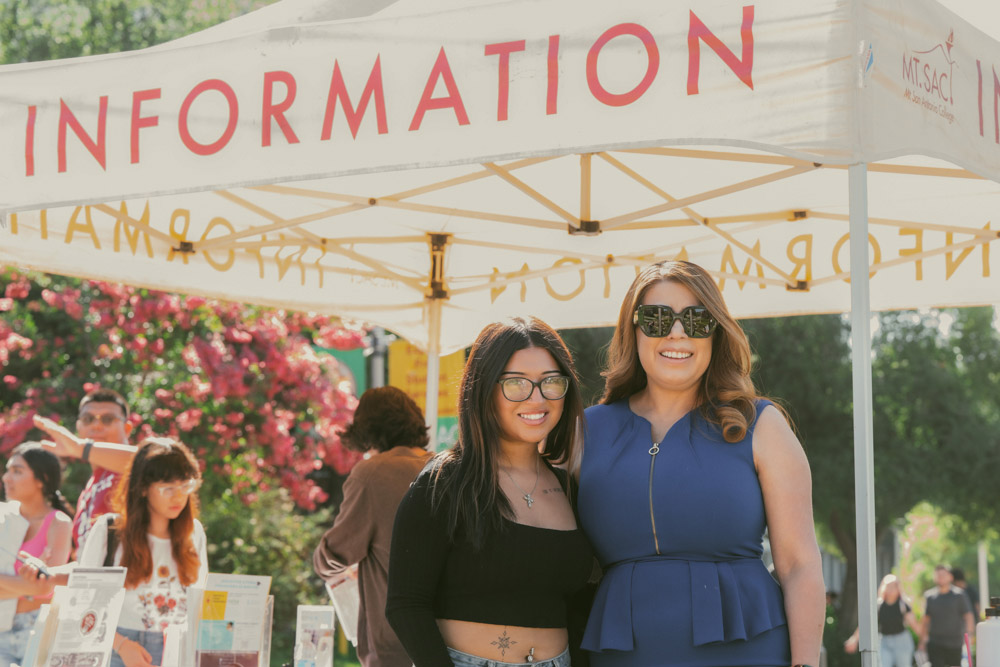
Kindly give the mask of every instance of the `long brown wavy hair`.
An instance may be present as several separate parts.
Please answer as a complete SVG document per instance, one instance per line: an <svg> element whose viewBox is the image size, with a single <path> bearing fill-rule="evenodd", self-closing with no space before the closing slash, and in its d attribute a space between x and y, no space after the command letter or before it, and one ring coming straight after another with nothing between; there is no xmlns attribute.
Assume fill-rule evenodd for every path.
<svg viewBox="0 0 1000 667"><path fill-rule="evenodd" d="M147 538L150 520L150 513L147 495L152 483L183 481L189 479L201 480L200 467L187 446L171 438L149 437L140 444L132 463L116 487L112 500L112 508L120 514L121 520L116 525L122 547L121 566L128 568L124 587L132 589L152 577L153 564ZM198 498L196 493L192 493L180 514L169 522L172 552L181 584L188 586L197 581L200 559L192 539L195 518L198 514Z"/></svg>
<svg viewBox="0 0 1000 667"><path fill-rule="evenodd" d="M544 441L542 459L551 464L561 464L569 460L576 445L578 424L582 423L583 412L581 395L571 354L558 333L539 319L530 317L510 319L486 326L473 344L464 368L459 395L459 438L454 448L437 456L433 481L432 510L446 512L449 537L455 541L460 529L477 550L481 547L487 534L502 529L502 517L511 519L516 516L505 494L500 490L498 457L501 428L496 412L494 398L501 374L514 352L533 347L547 350L555 360L560 372L570 378L570 386L564 400L562 416Z"/></svg>
<svg viewBox="0 0 1000 667"><path fill-rule="evenodd" d="M697 400L702 415L707 421L719 425L727 442L740 442L756 415L755 401L759 398L750 377L752 357L749 342L742 328L730 314L718 287L708 272L694 263L679 260L658 262L643 269L635 279L624 297L616 327L609 347L607 368L602 373L607 383L600 403L612 403L629 397L647 387L647 377L637 355L636 327L633 323L633 315L648 289L659 282L672 281L687 287L719 323L712 336L712 353L710 362L699 386Z"/></svg>

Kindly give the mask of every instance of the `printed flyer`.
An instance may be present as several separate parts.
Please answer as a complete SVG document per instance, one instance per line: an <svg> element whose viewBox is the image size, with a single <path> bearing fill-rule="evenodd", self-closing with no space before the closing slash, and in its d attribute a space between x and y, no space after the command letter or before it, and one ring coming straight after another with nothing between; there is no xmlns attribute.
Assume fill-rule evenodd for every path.
<svg viewBox="0 0 1000 667"><path fill-rule="evenodd" d="M294 651L295 667L332 667L333 663L335 612L332 606L299 605L297 609L296 632L296 641Z"/></svg>
<svg viewBox="0 0 1000 667"><path fill-rule="evenodd" d="M360 598L358 581L356 577L346 577L332 586L327 582L326 589L336 612L336 616L345 635L352 644L357 646L357 631L359 620Z"/></svg>
<svg viewBox="0 0 1000 667"><path fill-rule="evenodd" d="M56 587L44 621L40 616L35 629L40 638L36 663L53 667L101 667L109 660L124 597L125 568L78 568L70 574L68 585Z"/></svg>
<svg viewBox="0 0 1000 667"><path fill-rule="evenodd" d="M209 573L205 589L190 597L196 628L192 635L195 639L195 666L200 667L265 667L270 641L270 622L269 599L271 577Z"/></svg>

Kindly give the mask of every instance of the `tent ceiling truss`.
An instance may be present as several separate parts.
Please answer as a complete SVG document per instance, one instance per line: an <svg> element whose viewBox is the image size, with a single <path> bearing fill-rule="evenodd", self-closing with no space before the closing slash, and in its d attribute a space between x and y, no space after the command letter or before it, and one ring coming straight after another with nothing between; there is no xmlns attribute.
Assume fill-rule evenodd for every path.
<svg viewBox="0 0 1000 667"><path fill-rule="evenodd" d="M808 210L762 211L708 218L695 211L694 205L822 169L847 170L847 165L817 163L776 155L714 150L656 147L607 152L527 158L503 164L485 162L479 170L387 195L355 194L284 185L257 186L253 190L319 202L336 202L327 209L296 217L285 217L228 189L214 193L269 223L204 240L186 242L172 250L184 253L218 250L248 250L276 246L315 249L343 257L372 270L371 276L389 277L430 298L487 290L514 283L614 264L644 266L652 258L718 237L767 270L765 276L709 270L717 278L803 290L850 277L847 270L805 281L795 278L758 250L737 238L738 233L790 220L813 219L848 224L849 215ZM325 237L303 226L311 223L330 221L347 214L380 206L415 213L564 231L573 234L613 234L616 230L661 229L699 226L707 234L626 255L597 255L567 251L563 254L578 261L572 264L528 271L506 278L486 274L462 277L463 286L442 290L442 283L432 288L427 274L418 277L376 258L380 246L427 243L431 263L443 268L440 233L390 237ZM675 197L621 158L630 154L670 158L707 159L770 166L778 170L698 193ZM500 179L515 191L549 210L556 219L515 215L412 201L419 196L450 191L484 179ZM595 157L663 200L662 204L631 210L599 221L592 218L594 184L593 161ZM575 158L579 164L579 212L575 215L515 173L520 170L554 160ZM869 224L954 233L969 236L963 240L873 264L873 271L997 241L1000 231L871 216ZM875 173L982 180L980 176L963 169L899 164L869 163L868 172ZM104 203L95 208L172 246L176 239ZM449 237L446 245L490 247L527 253L549 253L549 249ZM299 239L267 239L267 234L287 232ZM674 210L684 215L676 218L651 218ZM324 263L324 270L336 273L348 272ZM374 252L366 255L355 248L372 247Z"/></svg>

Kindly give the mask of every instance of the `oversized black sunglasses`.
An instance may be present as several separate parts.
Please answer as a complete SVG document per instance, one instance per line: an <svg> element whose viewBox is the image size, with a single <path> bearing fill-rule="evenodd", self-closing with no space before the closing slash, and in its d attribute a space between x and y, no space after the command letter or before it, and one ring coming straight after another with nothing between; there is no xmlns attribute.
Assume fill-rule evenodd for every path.
<svg viewBox="0 0 1000 667"><path fill-rule="evenodd" d="M528 399L534 391L534 387L538 387L542 397L548 400L560 400L567 394L570 383L570 378L566 376L556 375L546 377L537 382L523 377L509 377L498 380L503 394L506 399L513 402L522 402Z"/></svg>
<svg viewBox="0 0 1000 667"><path fill-rule="evenodd" d="M636 310L633 317L633 324L638 325L641 331L647 336L653 338L660 338L668 336L675 322L680 321L685 332L690 338L708 338L719 323L704 306L689 306L676 314L669 306L657 305L640 305Z"/></svg>

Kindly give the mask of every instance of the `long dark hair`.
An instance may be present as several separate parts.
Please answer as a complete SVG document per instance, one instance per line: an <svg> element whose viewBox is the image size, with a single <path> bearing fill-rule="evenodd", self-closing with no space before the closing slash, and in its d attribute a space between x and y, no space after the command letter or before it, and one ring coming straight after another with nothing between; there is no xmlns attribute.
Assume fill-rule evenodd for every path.
<svg viewBox="0 0 1000 667"><path fill-rule="evenodd" d="M500 376L513 354L520 350L534 347L549 351L562 373L570 378L570 386L565 398L561 417L545 441L542 458L549 463L565 463L574 452L578 425L583 419L582 401L572 358L567 347L556 331L540 320L530 317L511 319L489 325L482 330L472 347L463 372L459 395L459 438L453 449L438 456L433 480L432 505L433 511L447 511L449 537L454 541L458 539L460 529L476 550L481 547L487 534L502 528L502 517L514 518L515 514L499 485L498 446L501 429L495 409L494 398Z"/></svg>
<svg viewBox="0 0 1000 667"><path fill-rule="evenodd" d="M52 507L72 517L74 514L59 489L61 485L62 473L61 465L56 455L45 449L41 443L34 441L27 441L17 446L10 454L10 458L20 456L31 470L35 478L41 482L43 495Z"/></svg>
<svg viewBox="0 0 1000 667"><path fill-rule="evenodd" d="M153 565L147 537L150 520L150 514L147 496L151 483L201 479L199 465L189 449L181 443L170 438L148 437L140 444L131 465L117 485L112 500L112 506L122 517L120 532L123 551L120 566L128 567L125 588L133 588L151 578ZM180 582L185 586L193 584L197 579L200 562L192 537L195 519L198 512L198 498L196 493L192 493L180 514L170 521L169 527L172 551Z"/></svg>

